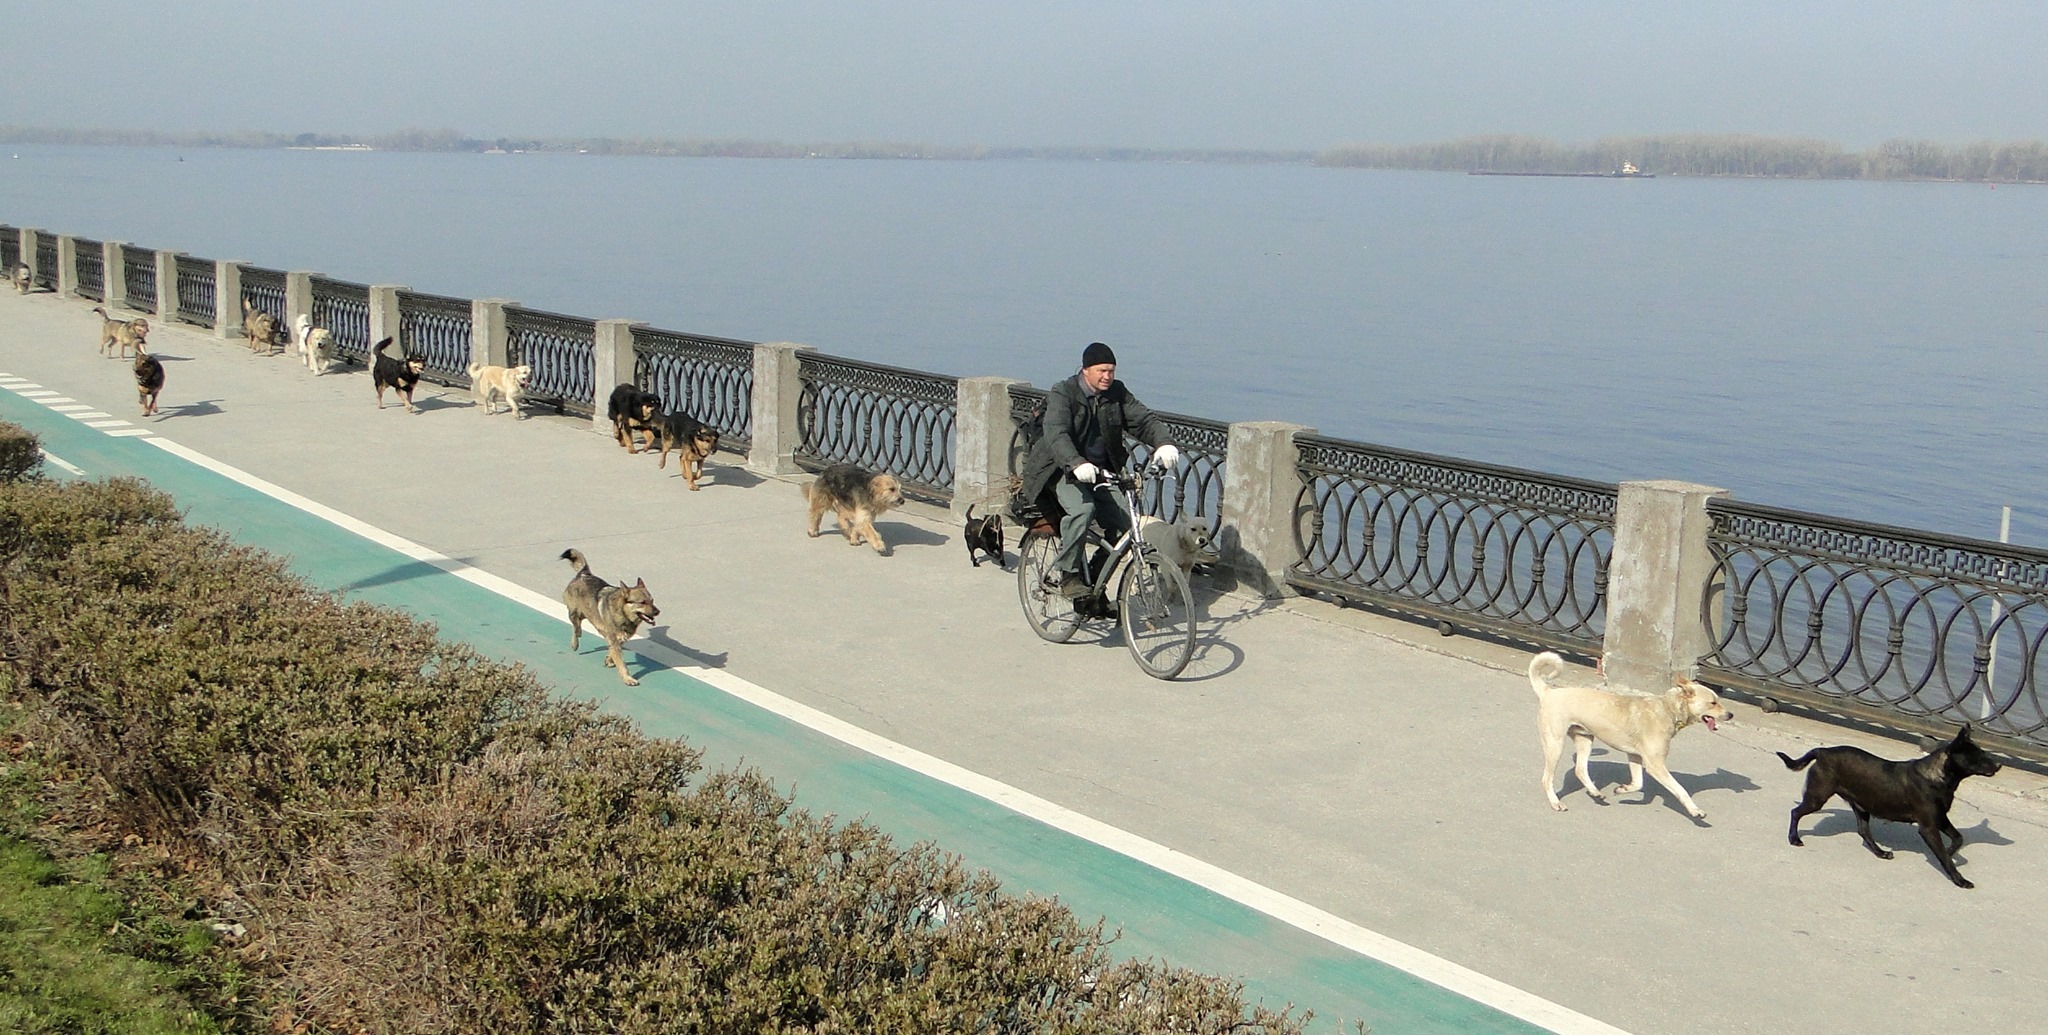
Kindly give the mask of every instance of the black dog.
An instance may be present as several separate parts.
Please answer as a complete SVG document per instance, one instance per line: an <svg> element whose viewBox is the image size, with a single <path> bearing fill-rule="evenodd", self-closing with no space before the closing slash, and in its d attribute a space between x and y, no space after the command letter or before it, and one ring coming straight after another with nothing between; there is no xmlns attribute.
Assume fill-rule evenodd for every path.
<svg viewBox="0 0 2048 1035"><path fill-rule="evenodd" d="M1871 817L1914 823L1946 875L1961 889L1975 887L1957 871L1953 857L1964 841L1947 816L1957 787L1967 776L1994 776L2002 766L1973 742L1966 724L1952 741L1917 760L1889 761L1852 746L1817 747L1796 760L1778 751L1788 768L1796 771L1812 764L1801 802L1792 809L1789 842L1800 847L1799 819L1818 810L1837 793L1850 805L1865 846L1881 859L1893 859L1893 853L1880 847L1871 837ZM1943 835L1953 839L1952 846L1944 846Z"/></svg>
<svg viewBox="0 0 2048 1035"><path fill-rule="evenodd" d="M384 407L384 392L387 387L394 389L405 404L408 413L417 413L413 400L413 392L424 371L424 359L416 355L401 360L392 358L383 351L395 340L387 336L374 345L373 381L377 396L379 409Z"/></svg>
<svg viewBox="0 0 2048 1035"><path fill-rule="evenodd" d="M966 512L963 534L973 566L977 568L981 562L980 554L985 553L998 564L999 568L1007 571L1007 562L1004 546L1003 524L1000 515L993 513L975 517L971 503Z"/></svg>
<svg viewBox="0 0 2048 1035"><path fill-rule="evenodd" d="M654 449L654 423L662 411L662 401L657 395L643 390L631 383L618 383L608 398L607 417L613 423L615 439L631 453ZM636 439L642 444L636 446Z"/></svg>

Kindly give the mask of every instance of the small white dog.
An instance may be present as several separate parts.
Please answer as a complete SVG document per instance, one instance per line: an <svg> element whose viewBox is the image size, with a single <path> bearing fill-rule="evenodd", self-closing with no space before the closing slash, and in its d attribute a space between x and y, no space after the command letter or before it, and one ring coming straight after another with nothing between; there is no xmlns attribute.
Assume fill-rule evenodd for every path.
<svg viewBox="0 0 2048 1035"><path fill-rule="evenodd" d="M487 415L494 412L494 399L503 398L507 408L517 419L524 419L519 409L519 395L530 379L531 365L504 366L472 363L466 367L472 381L471 392L480 408L479 412Z"/></svg>
<svg viewBox="0 0 2048 1035"><path fill-rule="evenodd" d="M295 318L291 336L293 351L301 357L308 369L316 376L326 373L332 359L331 332L326 328L315 328L310 315L302 313Z"/></svg>
<svg viewBox="0 0 2048 1035"><path fill-rule="evenodd" d="M1543 779L1545 795L1554 811L1566 811L1556 792L1556 768L1567 736L1574 742L1576 774L1590 797L1599 802L1605 801L1588 772L1587 763L1595 739L1627 755L1632 779L1615 790L1632 793L1642 790L1645 769L1679 801L1694 819L1704 818L1704 813L1667 769L1666 757L1675 734L1697 721L1716 731L1718 723L1734 718L1713 689L1679 674L1672 689L1653 695L1596 687L1557 687L1548 682L1564 670L1560 656L1546 651L1532 659L1527 676L1539 702L1538 727L1544 753Z"/></svg>
<svg viewBox="0 0 2048 1035"><path fill-rule="evenodd" d="M1140 515L1136 520L1137 534L1163 558L1180 569L1183 575L1188 575L1197 564L1217 563L1219 556L1213 547L1211 533L1207 524L1186 516L1172 523L1151 515Z"/></svg>

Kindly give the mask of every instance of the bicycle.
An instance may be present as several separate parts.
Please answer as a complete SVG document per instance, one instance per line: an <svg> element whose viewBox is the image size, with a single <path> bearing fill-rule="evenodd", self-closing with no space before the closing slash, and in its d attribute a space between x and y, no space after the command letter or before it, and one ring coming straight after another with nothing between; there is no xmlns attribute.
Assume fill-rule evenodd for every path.
<svg viewBox="0 0 2048 1035"><path fill-rule="evenodd" d="M1120 625L1128 648L1141 670L1158 679L1173 679L1182 672L1192 656L1196 629L1192 594L1185 577L1177 566L1164 561L1136 531L1137 499L1144 475L1152 472L1150 465L1137 477L1104 471L1094 491L1121 491L1134 526L1115 543L1104 543L1100 527L1091 521L1083 546L1088 587L1084 595L1071 601L1058 592L1055 562L1060 543L1055 522L1032 507L1019 545L1018 592L1026 620L1036 634L1049 642L1066 643L1086 620L1116 620ZM1108 598L1113 578L1116 589L1115 605Z"/></svg>

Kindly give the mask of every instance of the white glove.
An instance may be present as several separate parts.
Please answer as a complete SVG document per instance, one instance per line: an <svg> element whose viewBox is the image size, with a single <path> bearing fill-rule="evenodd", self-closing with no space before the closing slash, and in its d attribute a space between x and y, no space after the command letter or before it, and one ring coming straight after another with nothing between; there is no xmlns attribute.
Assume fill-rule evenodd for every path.
<svg viewBox="0 0 2048 1035"><path fill-rule="evenodd" d="M1180 457L1179 449L1169 442L1158 447L1152 452L1152 462L1165 469L1169 469L1176 466Z"/></svg>
<svg viewBox="0 0 2048 1035"><path fill-rule="evenodd" d="M1085 461L1072 469L1072 477L1080 484L1087 485L1095 482L1099 473L1098 468L1090 462Z"/></svg>

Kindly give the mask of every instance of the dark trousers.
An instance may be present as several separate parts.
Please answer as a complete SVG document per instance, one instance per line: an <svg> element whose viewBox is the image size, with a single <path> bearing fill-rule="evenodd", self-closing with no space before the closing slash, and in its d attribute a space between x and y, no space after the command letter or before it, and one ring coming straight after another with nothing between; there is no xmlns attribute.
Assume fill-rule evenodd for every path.
<svg viewBox="0 0 2048 1035"><path fill-rule="evenodd" d="M1110 542L1115 541L1132 528L1132 519L1126 510L1123 494L1112 487L1097 488L1080 484L1064 474L1055 482L1055 495L1065 513L1060 526L1060 549L1054 565L1062 571L1081 572L1081 554L1084 537L1091 519L1102 526Z"/></svg>

